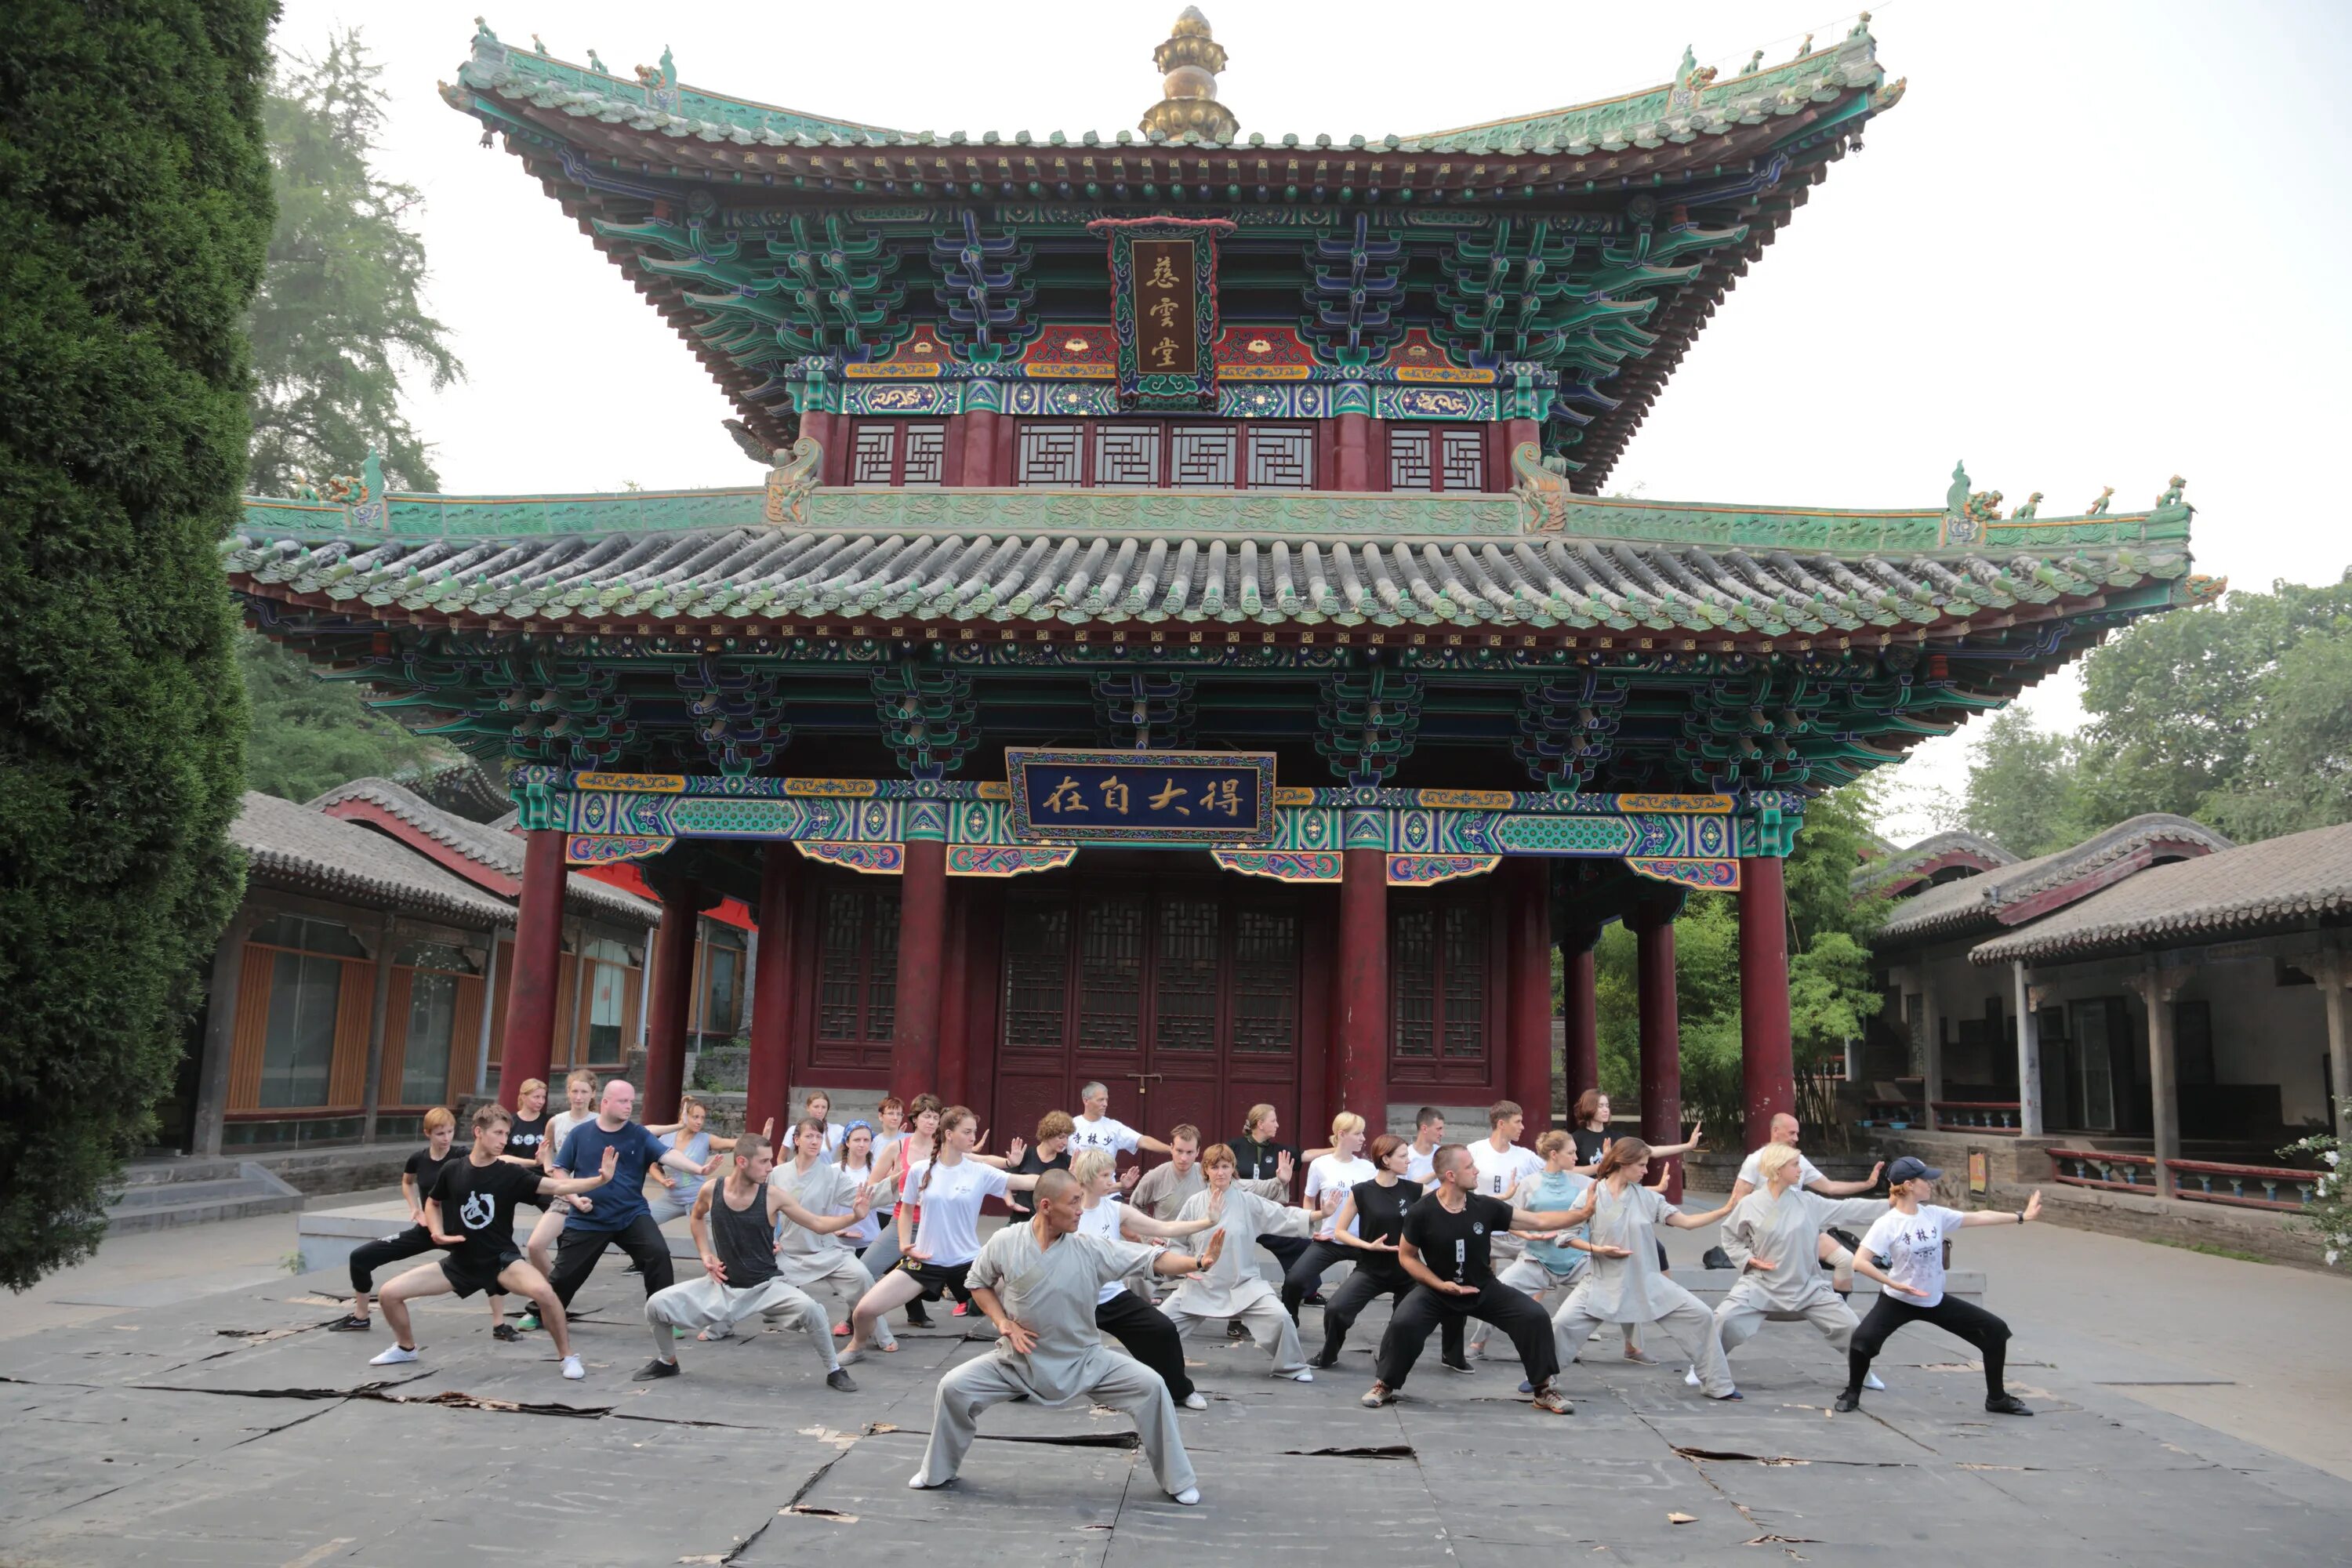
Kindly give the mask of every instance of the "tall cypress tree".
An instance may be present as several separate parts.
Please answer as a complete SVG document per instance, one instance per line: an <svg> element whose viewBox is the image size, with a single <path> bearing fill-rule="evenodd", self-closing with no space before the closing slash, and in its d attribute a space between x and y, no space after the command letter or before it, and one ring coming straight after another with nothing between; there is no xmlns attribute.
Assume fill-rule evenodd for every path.
<svg viewBox="0 0 2352 1568"><path fill-rule="evenodd" d="M169 1083L197 976L240 893L239 860L224 836L239 801L244 714L216 542L236 520L250 430L245 312L260 276L273 212L261 126L270 0L15 0L0 35L0 1281L16 1289L91 1250L102 1232L103 1187L149 1129L151 1104Z"/></svg>

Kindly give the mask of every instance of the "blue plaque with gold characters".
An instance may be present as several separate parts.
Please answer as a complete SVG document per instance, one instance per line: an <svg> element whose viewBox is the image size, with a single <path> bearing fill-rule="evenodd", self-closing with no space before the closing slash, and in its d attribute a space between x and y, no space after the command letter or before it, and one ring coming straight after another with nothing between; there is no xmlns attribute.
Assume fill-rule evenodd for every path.
<svg viewBox="0 0 2352 1568"><path fill-rule="evenodd" d="M1045 844L1126 844L1142 847L1264 847L1274 839L1275 756L1268 752L1057 751L1011 747L1005 752L1013 836L1024 841Z"/></svg>

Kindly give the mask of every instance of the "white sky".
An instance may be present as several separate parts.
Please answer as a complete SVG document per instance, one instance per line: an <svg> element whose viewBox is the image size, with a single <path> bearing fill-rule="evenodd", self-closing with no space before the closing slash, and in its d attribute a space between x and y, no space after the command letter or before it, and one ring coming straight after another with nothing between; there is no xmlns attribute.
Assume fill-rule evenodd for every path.
<svg viewBox="0 0 2352 1568"><path fill-rule="evenodd" d="M2022 4L2003 0L1898 0L1873 8L1882 65L1910 88L1768 249L1684 361L1609 483L1651 499L1883 507L1939 504L1955 458L2012 503L2041 489L2044 513L2074 512L2111 482L2119 510L2147 506L2174 471L2188 476L2200 568L2249 586L2335 579L2352 558L2333 487L2347 422L2352 317L2346 297L2347 131L2332 70L2352 55L2352 8L2335 4ZM478 0L285 0L279 45L314 52L335 24L362 25L393 100L382 169L423 188L433 308L451 328L469 378L414 409L453 494L744 484L753 474L719 425L732 411L680 342L509 157L436 95L467 53ZM617 72L672 49L685 84L847 120L920 131L1115 132L1160 96L1149 53L1167 34L1180 0L704 7L545 1L488 14L502 39L581 63L592 45ZM1852 23L1801 0L1605 5L1493 0L1475 5L1212 1L1204 7L1234 61L1219 85L1245 133L1406 134L1553 109L1665 81L1687 44L1729 76L1759 46L1779 61L1808 30L1826 46ZM1925 746L1898 769L1897 841L1929 832L1929 803L1964 783L1968 731ZM2067 672L2026 698L2045 726L2079 723L2078 682Z"/></svg>

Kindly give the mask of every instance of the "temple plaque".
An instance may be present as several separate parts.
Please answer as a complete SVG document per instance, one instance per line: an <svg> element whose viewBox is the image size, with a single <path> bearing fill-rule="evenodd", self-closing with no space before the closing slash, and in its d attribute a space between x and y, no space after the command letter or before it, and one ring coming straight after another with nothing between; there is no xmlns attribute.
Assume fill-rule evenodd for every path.
<svg viewBox="0 0 2352 1568"><path fill-rule="evenodd" d="M1014 837L1042 844L1120 843L1139 846L1247 847L1271 844L1274 833L1274 754L1196 752L1058 751L1008 747L1006 756Z"/></svg>

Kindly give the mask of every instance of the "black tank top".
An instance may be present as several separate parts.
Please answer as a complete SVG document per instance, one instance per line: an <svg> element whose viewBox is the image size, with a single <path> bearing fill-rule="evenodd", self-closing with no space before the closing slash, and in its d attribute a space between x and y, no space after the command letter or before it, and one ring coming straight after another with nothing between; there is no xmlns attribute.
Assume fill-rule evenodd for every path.
<svg viewBox="0 0 2352 1568"><path fill-rule="evenodd" d="M739 1289L765 1282L777 1274L764 1190L757 1191L751 1204L739 1212L728 1201L727 1184L723 1178L713 1184L710 1218L714 1247L726 1270L726 1283Z"/></svg>
<svg viewBox="0 0 2352 1568"><path fill-rule="evenodd" d="M1402 1179L1384 1188L1375 1179L1359 1183L1350 1189L1357 1208L1357 1235L1365 1241L1396 1243L1401 1238L1405 1214L1423 1194L1421 1184ZM1370 1273L1382 1278L1404 1275L1402 1264L1394 1255L1355 1252L1349 1256Z"/></svg>

